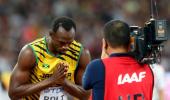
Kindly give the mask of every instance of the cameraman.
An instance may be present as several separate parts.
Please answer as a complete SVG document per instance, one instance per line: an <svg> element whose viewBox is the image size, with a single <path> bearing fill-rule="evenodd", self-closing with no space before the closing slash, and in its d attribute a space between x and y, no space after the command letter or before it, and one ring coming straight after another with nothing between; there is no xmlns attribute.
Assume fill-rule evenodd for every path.
<svg viewBox="0 0 170 100"><path fill-rule="evenodd" d="M88 65L83 77L83 87L87 90L92 89L92 99L95 100L139 100L137 99L146 100L151 100L152 98L153 86L153 75L151 70L149 66L145 64L142 65L137 62L133 57L128 54L130 43L130 29L128 25L128 24L119 20L112 20L105 24L104 29L104 35L102 51L101 59L98 59L93 61L89 64Z"/></svg>

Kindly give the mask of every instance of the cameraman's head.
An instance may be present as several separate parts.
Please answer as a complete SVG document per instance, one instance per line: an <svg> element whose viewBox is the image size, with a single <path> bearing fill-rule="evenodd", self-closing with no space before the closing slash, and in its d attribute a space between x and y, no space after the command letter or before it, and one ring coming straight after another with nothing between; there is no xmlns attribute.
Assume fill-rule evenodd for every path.
<svg viewBox="0 0 170 100"><path fill-rule="evenodd" d="M130 30L129 25L122 21L118 20L113 20L109 21L109 22L105 24L104 29L104 34L103 45L103 49L105 49L105 51L107 54L114 53L123 53L128 52L129 47L130 43Z"/></svg>

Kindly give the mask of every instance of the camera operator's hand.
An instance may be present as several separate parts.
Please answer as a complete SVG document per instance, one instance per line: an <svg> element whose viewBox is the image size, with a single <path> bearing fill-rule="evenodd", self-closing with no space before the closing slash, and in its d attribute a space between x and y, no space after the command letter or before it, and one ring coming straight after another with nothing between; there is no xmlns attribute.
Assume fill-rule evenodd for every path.
<svg viewBox="0 0 170 100"><path fill-rule="evenodd" d="M63 62L61 62L56 65L56 69L55 69L53 74L50 78L50 82L51 80L53 84L55 86L62 86L64 84L64 80L66 76L66 74L68 70L68 64Z"/></svg>
<svg viewBox="0 0 170 100"><path fill-rule="evenodd" d="M103 59L109 57L109 56L106 50L107 49L107 45L105 40L103 38L102 43L102 50L101 59Z"/></svg>

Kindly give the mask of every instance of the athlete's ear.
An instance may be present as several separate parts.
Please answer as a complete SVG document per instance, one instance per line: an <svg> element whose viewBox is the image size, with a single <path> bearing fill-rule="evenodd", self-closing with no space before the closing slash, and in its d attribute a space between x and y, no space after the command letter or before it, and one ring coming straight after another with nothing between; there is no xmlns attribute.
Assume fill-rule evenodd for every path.
<svg viewBox="0 0 170 100"><path fill-rule="evenodd" d="M49 34L51 37L53 35L53 31L50 31Z"/></svg>

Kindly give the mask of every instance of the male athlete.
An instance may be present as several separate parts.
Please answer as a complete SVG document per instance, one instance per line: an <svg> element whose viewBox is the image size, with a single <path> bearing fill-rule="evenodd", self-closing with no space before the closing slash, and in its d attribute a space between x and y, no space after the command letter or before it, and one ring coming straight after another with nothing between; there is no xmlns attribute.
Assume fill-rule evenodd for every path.
<svg viewBox="0 0 170 100"><path fill-rule="evenodd" d="M67 17L62 17L55 20L52 29L47 36L36 40L24 46L21 51L19 55L18 60L15 66L11 77L10 84L9 95L12 100L20 100L18 99L27 100L71 100L75 99L75 97L81 100L85 100L89 97L89 92L84 90L81 86L82 80L82 76L85 69L90 60L90 55L88 51L84 49L82 45L74 40L76 30L76 26L73 20Z"/></svg>
<svg viewBox="0 0 170 100"><path fill-rule="evenodd" d="M151 100L152 98L153 84L153 76L152 72L150 68L147 64L143 64L143 65L139 64L133 57L128 54L130 43L130 31L129 26L125 23L121 21L117 20L112 20L105 24L104 31L104 38L102 42L103 43L101 59L98 59L93 61L89 64L88 65L86 70L83 76L83 87L87 90L92 89L92 99L95 100Z"/></svg>

